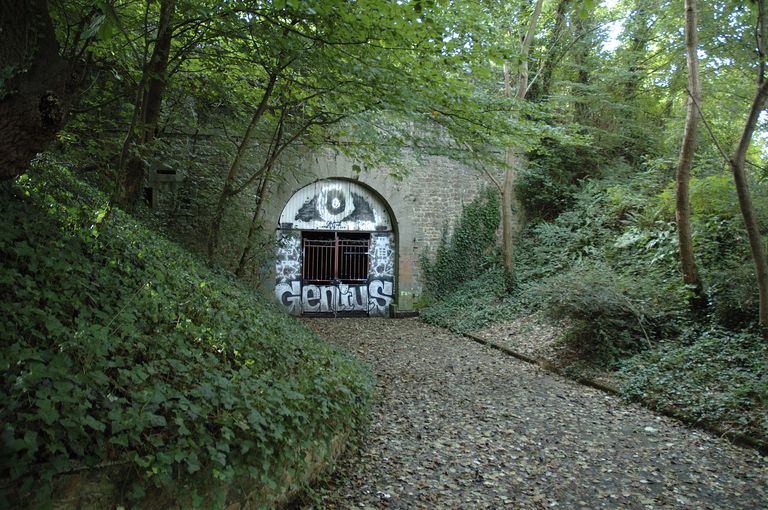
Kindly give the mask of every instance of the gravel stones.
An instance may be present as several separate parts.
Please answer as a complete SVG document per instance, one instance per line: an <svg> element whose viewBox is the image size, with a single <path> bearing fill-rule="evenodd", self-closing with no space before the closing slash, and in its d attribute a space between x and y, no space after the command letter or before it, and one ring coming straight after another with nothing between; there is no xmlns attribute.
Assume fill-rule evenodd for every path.
<svg viewBox="0 0 768 510"><path fill-rule="evenodd" d="M318 506L331 509L374 508L405 509L578 508L655 508L750 509L768 508L768 460L757 453L694 430L593 389L560 378L494 350L413 319L306 319L305 323L329 341L370 363L377 375L377 391L370 432L359 453L342 462L341 475L319 494Z"/></svg>

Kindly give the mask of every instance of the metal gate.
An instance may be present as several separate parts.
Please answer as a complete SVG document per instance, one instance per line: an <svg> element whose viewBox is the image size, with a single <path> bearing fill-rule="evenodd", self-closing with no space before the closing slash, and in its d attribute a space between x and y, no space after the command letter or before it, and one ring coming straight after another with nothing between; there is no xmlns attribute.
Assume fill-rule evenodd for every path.
<svg viewBox="0 0 768 510"><path fill-rule="evenodd" d="M302 292L303 312L308 313L335 313L339 312L368 313L368 299L367 284L369 272L370 233L319 232L302 232Z"/></svg>

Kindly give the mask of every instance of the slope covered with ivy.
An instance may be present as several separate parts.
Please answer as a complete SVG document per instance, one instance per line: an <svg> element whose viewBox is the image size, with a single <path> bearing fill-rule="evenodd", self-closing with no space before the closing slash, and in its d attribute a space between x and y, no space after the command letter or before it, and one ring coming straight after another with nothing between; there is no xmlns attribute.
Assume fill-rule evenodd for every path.
<svg viewBox="0 0 768 510"><path fill-rule="evenodd" d="M138 501L157 486L187 498L189 503L215 507L226 486L249 492L279 494L297 482L313 454L328 450L332 438L351 437L364 423L372 386L368 369L331 347L227 276L213 273L177 245L159 237L117 209L107 215L106 198L75 179L63 168L47 161L16 182L2 184L0 206L0 339L2 449L0 506L7 507L15 497L44 504L59 473L126 462L136 480L125 489L126 501Z"/></svg>

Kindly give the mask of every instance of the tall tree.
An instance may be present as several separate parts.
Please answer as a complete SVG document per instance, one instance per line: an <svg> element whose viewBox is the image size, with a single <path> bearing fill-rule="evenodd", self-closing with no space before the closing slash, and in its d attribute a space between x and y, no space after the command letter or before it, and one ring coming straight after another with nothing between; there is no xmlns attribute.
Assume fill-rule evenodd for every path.
<svg viewBox="0 0 768 510"><path fill-rule="evenodd" d="M35 155L45 149L64 124L74 89L73 64L59 55L59 47L46 0L0 0L0 117L0 179L12 178L24 172Z"/></svg>
<svg viewBox="0 0 768 510"><path fill-rule="evenodd" d="M505 278L509 289L513 283L514 261L514 238L522 222L522 210L515 195L515 183L517 168L520 164L519 147L508 146L505 150L505 164L503 184L501 185L502 205L502 241ZM519 100L524 101L529 89L529 60L530 50L543 4L543 0L536 0L525 31L522 37L519 58L519 66L517 71L516 96ZM505 61L504 70L504 95L509 98L512 94L512 79L509 64Z"/></svg>
<svg viewBox="0 0 768 510"><path fill-rule="evenodd" d="M677 166L675 191L676 203L675 213L680 257L684 282L692 290L691 305L694 310L701 311L706 307L706 296L698 272L694 254L691 227L691 214L689 196L689 181L695 149L698 118L697 108L701 101L701 89L699 81L697 30L697 19L696 0L685 0L685 38L687 55L688 83L687 113L684 133Z"/></svg>
<svg viewBox="0 0 768 510"><path fill-rule="evenodd" d="M160 0L160 4L156 34L150 58L144 65L136 96L132 120L121 151L118 167L118 183L115 194L115 203L127 210L133 209L141 192L145 175L145 170L142 149L155 138L160 117L162 100L167 83L167 75L173 31L173 20L176 0ZM150 7L152 0L147 0L147 11Z"/></svg>
<svg viewBox="0 0 768 510"><path fill-rule="evenodd" d="M756 275L759 297L759 322L761 326L768 327L768 263L763 242L748 187L746 171L745 172L746 156L760 115L763 110L768 99L768 79L766 79L766 13L765 0L754 0L758 10L755 34L758 59L757 74L757 90L751 104L750 110L739 141L734 154L729 161L729 165L733 174L740 208L748 237Z"/></svg>

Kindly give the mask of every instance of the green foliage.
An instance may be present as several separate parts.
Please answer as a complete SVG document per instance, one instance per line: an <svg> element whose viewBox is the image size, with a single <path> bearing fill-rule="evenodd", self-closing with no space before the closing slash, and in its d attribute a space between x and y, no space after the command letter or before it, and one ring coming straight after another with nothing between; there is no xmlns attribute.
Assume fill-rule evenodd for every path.
<svg viewBox="0 0 768 510"><path fill-rule="evenodd" d="M541 281L529 290L529 299L536 302L543 312L554 319L567 319L568 326L564 332L564 340L571 349L596 365L612 366L618 359L650 347L660 339L673 333L681 303L675 308L666 292L658 287L652 279L639 279L616 271L605 265L585 263Z"/></svg>
<svg viewBox="0 0 768 510"><path fill-rule="evenodd" d="M691 199L691 219L695 252L710 301L710 311L714 320L725 328L740 329L753 324L757 317L758 301L753 265L732 177L726 173L691 179L690 195ZM758 221L764 231L768 231L768 188L762 182L754 182L751 187ZM674 189L670 186L653 198L653 203L663 218L671 222L674 216ZM670 255L676 262L676 251Z"/></svg>
<svg viewBox="0 0 768 510"><path fill-rule="evenodd" d="M602 249L613 234L612 228L618 220L607 205L608 201L605 184L589 180L574 196L574 204L572 208L562 213L553 222L541 222L532 226L517 243L516 253L518 262L517 279L522 282L530 281L560 273L579 261L602 256Z"/></svg>
<svg viewBox="0 0 768 510"><path fill-rule="evenodd" d="M500 219L499 196L494 190L488 188L470 203L464 206L458 223L450 234L446 226L432 262L425 256L420 260L427 291L432 297L441 297L455 290L460 284L477 276L494 261L496 255L494 250L497 237L497 231Z"/></svg>
<svg viewBox="0 0 768 510"><path fill-rule="evenodd" d="M445 328L458 333L464 333L477 331L489 324L513 317L513 311L503 300L505 289L503 272L500 266L494 265L483 272L477 277L458 285L456 289L422 311L421 317L425 322Z"/></svg>
<svg viewBox="0 0 768 510"><path fill-rule="evenodd" d="M545 140L529 154L529 164L518 172L515 191L525 210L526 220L533 222L544 220L551 221L573 204L579 181L599 173L601 162L592 147L560 143L556 140Z"/></svg>
<svg viewBox="0 0 768 510"><path fill-rule="evenodd" d="M715 269L705 273L710 311L713 320L722 327L737 331L755 324L758 314L759 304L754 267L749 259L738 262L726 260Z"/></svg>
<svg viewBox="0 0 768 510"><path fill-rule="evenodd" d="M339 434L354 434L364 423L371 391L371 376L365 368L318 339L306 329L225 276L213 273L176 245L158 237L117 210L106 216L106 198L71 177L66 169L44 161L28 176L2 186L0 239L0 328L4 331L0 353L0 385L3 461L0 477L12 483L20 499L43 504L50 496L53 477L79 465L94 468L111 461L128 461L137 477L136 499L153 487L167 487L181 497L201 496L218 483L250 483L277 496L292 485L283 474L302 472L309 453ZM6 506L13 494L4 493L0 499ZM214 505L214 493L208 493L205 500Z"/></svg>
<svg viewBox="0 0 768 510"><path fill-rule="evenodd" d="M683 418L708 425L719 425L721 429L762 438L763 444L768 444L768 345L760 335L748 332L733 332L715 328L692 336L689 342L666 342L655 349L625 361L619 375L622 382L621 391L624 397L631 400L640 400L660 409L671 411Z"/></svg>

